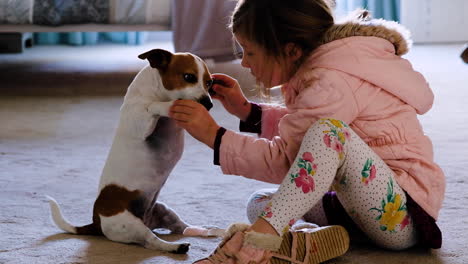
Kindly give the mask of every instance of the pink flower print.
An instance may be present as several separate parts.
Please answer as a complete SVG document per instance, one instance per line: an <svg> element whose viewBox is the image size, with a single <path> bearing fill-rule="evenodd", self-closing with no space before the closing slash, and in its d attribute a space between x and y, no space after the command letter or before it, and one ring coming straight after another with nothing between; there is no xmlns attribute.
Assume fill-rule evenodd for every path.
<svg viewBox="0 0 468 264"><path fill-rule="evenodd" d="M261 217L270 218L274 215L273 214L271 211L271 207L269 206L268 205L260 215Z"/></svg>
<svg viewBox="0 0 468 264"><path fill-rule="evenodd" d="M312 167L313 170L316 171L318 167L317 164L313 164Z"/></svg>
<svg viewBox="0 0 468 264"><path fill-rule="evenodd" d="M332 149L333 149L339 153L341 153L343 150L343 146L335 137L332 141L331 145Z"/></svg>
<svg viewBox="0 0 468 264"><path fill-rule="evenodd" d="M306 169L302 168L303 169L300 169L299 173L299 177L297 178L306 177L308 176L308 173Z"/></svg>
<svg viewBox="0 0 468 264"><path fill-rule="evenodd" d="M400 230L402 230L410 223L410 219L408 215L406 215L406 216L400 224Z"/></svg>
<svg viewBox="0 0 468 264"><path fill-rule="evenodd" d="M299 172L299 177L295 178L294 180L298 188L302 188L302 191L305 193L309 193L307 192L312 191L313 193L315 186L314 179L308 174L306 170L302 168Z"/></svg>
<svg viewBox="0 0 468 264"><path fill-rule="evenodd" d="M311 153L309 152L304 152L302 156L302 159L309 162L313 163L314 159Z"/></svg>
<svg viewBox="0 0 468 264"><path fill-rule="evenodd" d="M343 127L342 132L347 140L349 140L351 136L351 134L349 130L344 128Z"/></svg>
<svg viewBox="0 0 468 264"><path fill-rule="evenodd" d="M376 165L372 165L370 169L370 172L369 181L373 181L371 180L375 179L377 170L375 166Z"/></svg>
<svg viewBox="0 0 468 264"><path fill-rule="evenodd" d="M323 138L324 142L327 147L331 147L331 139L329 134L325 134Z"/></svg>
<svg viewBox="0 0 468 264"><path fill-rule="evenodd" d="M377 169L376 168L374 164L372 159L367 159L361 172L362 177L361 179L362 183L363 183L367 186L372 180L376 178Z"/></svg>

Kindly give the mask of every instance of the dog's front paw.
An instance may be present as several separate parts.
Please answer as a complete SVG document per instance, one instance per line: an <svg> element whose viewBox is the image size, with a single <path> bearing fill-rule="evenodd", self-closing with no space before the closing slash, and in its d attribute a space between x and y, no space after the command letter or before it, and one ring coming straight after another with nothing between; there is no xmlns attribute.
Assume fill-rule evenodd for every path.
<svg viewBox="0 0 468 264"><path fill-rule="evenodd" d="M206 227L208 228L203 227L193 226L189 226L183 231L183 235L186 236L193 236L212 237L222 237L225 235L225 231L226 230L215 227Z"/></svg>
<svg viewBox="0 0 468 264"><path fill-rule="evenodd" d="M168 101L170 102L154 102L148 105L147 108L148 113L149 113L153 115L157 115L167 117L169 116L169 108L172 106L173 102L173 101Z"/></svg>
<svg viewBox="0 0 468 264"><path fill-rule="evenodd" d="M222 237L224 237L226 232L226 230L225 229L217 228L209 228L207 233L207 236Z"/></svg>

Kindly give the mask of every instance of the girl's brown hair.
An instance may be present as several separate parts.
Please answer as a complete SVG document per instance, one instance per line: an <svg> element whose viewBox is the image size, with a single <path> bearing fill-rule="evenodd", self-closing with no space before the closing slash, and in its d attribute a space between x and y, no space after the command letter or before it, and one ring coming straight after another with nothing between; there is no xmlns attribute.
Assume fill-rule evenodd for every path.
<svg viewBox="0 0 468 264"><path fill-rule="evenodd" d="M291 43L302 50L302 58L298 60L295 71L302 61L306 57L318 46L324 34L334 23L333 17L330 6L331 0L239 0L235 9L231 17L231 22L229 27L233 33L239 34L258 45L265 51L266 55L280 62L287 56L285 49L286 44Z"/></svg>

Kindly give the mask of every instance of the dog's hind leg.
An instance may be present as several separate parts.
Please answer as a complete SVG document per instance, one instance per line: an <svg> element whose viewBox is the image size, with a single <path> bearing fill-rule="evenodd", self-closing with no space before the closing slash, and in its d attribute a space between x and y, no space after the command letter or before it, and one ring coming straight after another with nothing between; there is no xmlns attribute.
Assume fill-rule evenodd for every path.
<svg viewBox="0 0 468 264"><path fill-rule="evenodd" d="M164 241L159 238L145 225L141 219L135 216L130 211L124 211L124 212L108 217L100 215L102 231L107 238L113 241L125 243L135 243L143 245L145 248L170 252L172 253L183 254L187 252L189 248L190 243L175 243Z"/></svg>
<svg viewBox="0 0 468 264"><path fill-rule="evenodd" d="M214 227L204 227L192 226L183 221L176 213L176 212L166 205L160 202L156 202L153 206L150 214L144 217L145 223L150 229L163 228L169 229L172 233L177 234L182 234L186 236L223 236L225 230Z"/></svg>
<svg viewBox="0 0 468 264"><path fill-rule="evenodd" d="M145 214L144 221L145 223L150 229L163 228L169 229L172 233L177 234L182 234L183 232L189 225L182 220L172 209L163 203L157 201L153 206L151 210L148 214Z"/></svg>

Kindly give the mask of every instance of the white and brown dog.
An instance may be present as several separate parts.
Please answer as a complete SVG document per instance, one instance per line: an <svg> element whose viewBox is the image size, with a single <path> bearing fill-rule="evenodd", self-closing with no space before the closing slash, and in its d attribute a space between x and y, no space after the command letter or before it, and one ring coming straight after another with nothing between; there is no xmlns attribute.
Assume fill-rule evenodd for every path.
<svg viewBox="0 0 468 264"><path fill-rule="evenodd" d="M136 243L148 248L182 254L188 252L189 243L172 243L159 239L151 230L158 228L165 228L176 234L182 234L190 236L220 236L224 233L222 229L190 226L179 218L173 210L164 204L157 201L159 193L170 173L182 155L184 144L184 131L176 126L174 121L168 117L168 111L175 99L190 99L202 103L208 110L213 106L208 92L213 81L205 63L195 55L187 53L172 53L158 48L139 55L139 59L147 59L150 65L141 70L130 85L124 98L119 123L100 181L98 196L94 204L92 224L79 227L73 226L64 219L57 203L53 198L49 197L53 220L59 228L70 233L85 235L104 235L111 240L126 243Z"/></svg>

